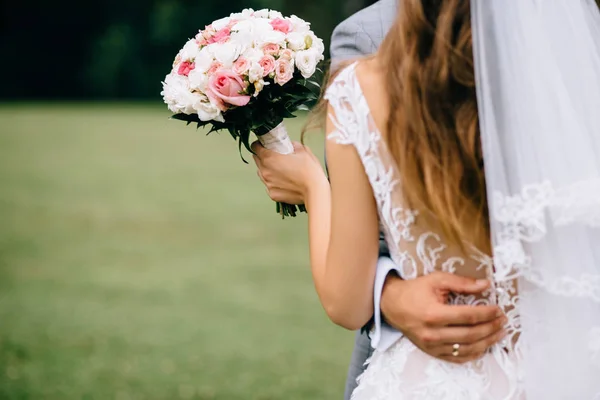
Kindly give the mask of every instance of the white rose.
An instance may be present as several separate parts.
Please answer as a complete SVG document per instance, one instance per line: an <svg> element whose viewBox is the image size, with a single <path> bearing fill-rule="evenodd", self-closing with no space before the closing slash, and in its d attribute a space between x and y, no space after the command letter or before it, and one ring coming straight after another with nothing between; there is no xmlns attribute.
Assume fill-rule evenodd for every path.
<svg viewBox="0 0 600 400"><path fill-rule="evenodd" d="M318 56L318 57L317 61L321 61L324 59L324 55L325 47L322 39L318 38L314 33L310 32L308 36L310 40L312 43L310 48L315 51L315 52Z"/></svg>
<svg viewBox="0 0 600 400"><path fill-rule="evenodd" d="M229 43L235 44L234 45L238 47L239 54L242 54L248 48L253 46L253 41L249 38L242 34L238 32L239 33L232 33L230 37Z"/></svg>
<svg viewBox="0 0 600 400"><path fill-rule="evenodd" d="M264 75L264 71L260 64L256 63L253 63L250 68L248 72L248 75L250 83L253 83L262 80L262 79Z"/></svg>
<svg viewBox="0 0 600 400"><path fill-rule="evenodd" d="M235 60L239 57L240 53L240 47L234 43L229 42L221 44L217 43L209 45L207 47L217 61L221 63L226 68L230 68L233 64Z"/></svg>
<svg viewBox="0 0 600 400"><path fill-rule="evenodd" d="M195 65L195 69L192 71L198 71L203 73L207 71L211 66L214 60L214 58L208 48L205 47L199 52L194 61Z"/></svg>
<svg viewBox="0 0 600 400"><path fill-rule="evenodd" d="M292 24L294 32L305 33L309 31L310 29L310 24L294 15L292 15L289 19Z"/></svg>
<svg viewBox="0 0 600 400"><path fill-rule="evenodd" d="M253 38L245 33L240 31L240 32L233 31L231 34L229 42L234 44L238 46L241 54L242 53L248 48L253 46Z"/></svg>
<svg viewBox="0 0 600 400"><path fill-rule="evenodd" d="M185 98L184 103L185 101L185 109L183 112L186 114L193 114L197 112L196 110L197 108L197 104L204 100L205 100L205 96L202 95L198 93L193 93L189 91L188 90L188 94L184 96Z"/></svg>
<svg viewBox="0 0 600 400"><path fill-rule="evenodd" d="M270 10L269 13L268 18L271 19L275 19L279 18L283 19L284 18L282 14L278 11L274 10Z"/></svg>
<svg viewBox="0 0 600 400"><path fill-rule="evenodd" d="M209 101L199 101L194 104L194 108L198 115L198 116L201 121L210 121L212 120L220 122L224 122L224 119L220 110L214 105Z"/></svg>
<svg viewBox="0 0 600 400"><path fill-rule="evenodd" d="M257 42L264 34L273 30L268 19L262 19L254 18L252 19L243 20L235 24L232 28L231 40L235 42L243 43L247 44Z"/></svg>
<svg viewBox="0 0 600 400"><path fill-rule="evenodd" d="M192 60L197 56L200 51L199 45L197 43L195 39L190 39L184 46L180 52L181 59L185 61Z"/></svg>
<svg viewBox="0 0 600 400"><path fill-rule="evenodd" d="M241 11L242 18L247 18L251 17L254 12L254 10L250 8L249 9L245 9Z"/></svg>
<svg viewBox="0 0 600 400"><path fill-rule="evenodd" d="M260 18L269 18L269 10L267 9L262 9L254 12L254 16Z"/></svg>
<svg viewBox="0 0 600 400"><path fill-rule="evenodd" d="M251 28L251 34L255 36L255 38L267 32L273 31L273 29L268 19L258 19L256 18L251 20L252 25Z"/></svg>
<svg viewBox="0 0 600 400"><path fill-rule="evenodd" d="M209 79L205 72L195 69L189 73L188 77L190 88L199 90L205 93L208 83Z"/></svg>
<svg viewBox="0 0 600 400"><path fill-rule="evenodd" d="M238 21L244 18L243 14L241 13L233 13L230 15L230 19Z"/></svg>
<svg viewBox="0 0 600 400"><path fill-rule="evenodd" d="M303 77L307 79L311 77L315 73L317 64L317 54L312 50L304 50L296 53L295 60L295 64L301 73Z"/></svg>
<svg viewBox="0 0 600 400"><path fill-rule="evenodd" d="M259 35L255 40L256 45L260 46L266 43L271 43L281 45L285 45L286 35L282 32L276 31L271 29L263 31Z"/></svg>
<svg viewBox="0 0 600 400"><path fill-rule="evenodd" d="M287 35L288 48L289 48L294 51L298 51L303 50L306 48L306 34L304 33L296 32L292 32Z"/></svg>
<svg viewBox="0 0 600 400"><path fill-rule="evenodd" d="M231 20L231 17L226 17L215 21L211 24L213 28L217 31L219 31L227 26Z"/></svg>
<svg viewBox="0 0 600 400"><path fill-rule="evenodd" d="M252 31L253 24L252 20L247 20L241 19L243 20L240 20L232 26L231 30L234 32L247 33Z"/></svg>
<svg viewBox="0 0 600 400"><path fill-rule="evenodd" d="M261 60L264 55L264 53L260 50L256 48L249 48L245 50L247 51L244 51L243 56L251 62L253 63L257 63Z"/></svg>
<svg viewBox="0 0 600 400"><path fill-rule="evenodd" d="M163 83L163 90L161 94L165 103L171 112L176 113L193 114L194 110L193 106L196 101L196 96L200 96L192 94L189 88L187 78L176 74L170 74L165 77L165 81Z"/></svg>

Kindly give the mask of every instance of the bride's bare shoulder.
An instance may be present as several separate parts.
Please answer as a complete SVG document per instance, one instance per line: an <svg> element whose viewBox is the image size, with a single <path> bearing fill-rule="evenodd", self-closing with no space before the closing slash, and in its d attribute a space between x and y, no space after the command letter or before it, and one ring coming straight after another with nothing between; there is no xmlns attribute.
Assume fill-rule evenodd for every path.
<svg viewBox="0 0 600 400"><path fill-rule="evenodd" d="M381 122L387 118L388 105L387 96L387 87L385 83L385 71L378 56L376 56L363 60L358 63L356 67L356 78L366 99L372 114L376 121Z"/></svg>
<svg viewBox="0 0 600 400"><path fill-rule="evenodd" d="M356 74L359 79L364 82L370 84L376 84L383 80L383 69L381 66L381 61L377 56L373 56L359 61L356 66Z"/></svg>

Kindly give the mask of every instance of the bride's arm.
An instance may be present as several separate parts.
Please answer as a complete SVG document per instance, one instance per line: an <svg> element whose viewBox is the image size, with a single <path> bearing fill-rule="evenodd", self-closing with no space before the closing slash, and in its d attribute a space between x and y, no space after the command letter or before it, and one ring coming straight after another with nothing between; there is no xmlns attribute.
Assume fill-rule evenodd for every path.
<svg viewBox="0 0 600 400"><path fill-rule="evenodd" d="M373 315L373 288L379 245L379 233L376 203L363 166L354 146L338 144L335 140L326 140L326 149L331 188L321 179L311 179L305 198L309 219L309 237L311 266L316 288L323 306L331 320L337 324L352 330L360 329ZM327 134L329 135L334 129L331 119L327 120Z"/></svg>
<svg viewBox="0 0 600 400"><path fill-rule="evenodd" d="M284 155L265 149L257 141L252 145L259 174L273 200L293 204L306 204L309 218L309 234L311 269L317 292L321 302L329 317L337 324L354 331L365 325L373 315L373 289L379 245L379 232L376 205L366 173L354 146L340 144L333 140L326 140L330 185L318 160L307 147L295 143L295 153ZM327 136L335 130L332 121L333 113L330 107L327 123Z"/></svg>

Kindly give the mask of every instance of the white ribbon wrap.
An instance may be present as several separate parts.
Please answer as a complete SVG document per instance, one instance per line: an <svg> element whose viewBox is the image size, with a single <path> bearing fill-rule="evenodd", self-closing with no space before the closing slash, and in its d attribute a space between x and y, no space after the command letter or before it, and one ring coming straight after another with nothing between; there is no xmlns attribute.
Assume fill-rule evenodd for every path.
<svg viewBox="0 0 600 400"><path fill-rule="evenodd" d="M263 135L257 136L259 141L263 146L269 150L275 151L280 154L290 154L294 153L294 148L290 138L283 122L269 132Z"/></svg>

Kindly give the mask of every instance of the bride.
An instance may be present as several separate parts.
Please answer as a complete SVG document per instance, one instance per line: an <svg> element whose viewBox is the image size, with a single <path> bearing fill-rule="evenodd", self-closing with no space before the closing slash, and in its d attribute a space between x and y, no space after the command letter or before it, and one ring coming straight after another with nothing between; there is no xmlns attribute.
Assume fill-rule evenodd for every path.
<svg viewBox="0 0 600 400"><path fill-rule="evenodd" d="M330 183L315 156L304 146L297 144L295 155L282 156L254 144L259 172L273 199L287 203L301 198L309 212L310 257L315 286L324 309L334 322L349 329L360 329L373 314L373 289L380 227L384 232L392 258L404 280L441 271L492 281L491 289L480 296L438 293L449 304L498 304L508 319L503 333L488 339L491 344L483 357L476 358L467 344L448 343L445 354L439 360L424 353L404 337L384 351L376 350L352 397L356 400L429 399L600 399L600 153L600 13L592 0L403 0L396 21L376 55L350 63L329 81L321 108L326 113L327 155Z"/></svg>

